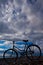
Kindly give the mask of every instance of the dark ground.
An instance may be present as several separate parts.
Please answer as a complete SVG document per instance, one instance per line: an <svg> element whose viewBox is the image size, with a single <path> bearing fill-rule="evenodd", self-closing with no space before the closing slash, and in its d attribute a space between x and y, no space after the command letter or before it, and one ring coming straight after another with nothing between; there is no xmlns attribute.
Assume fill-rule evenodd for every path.
<svg viewBox="0 0 43 65"><path fill-rule="evenodd" d="M5 63L7 62L3 60L5 59L0 58L0 65L43 65L43 57L41 57L40 60L32 61L34 60L31 61L26 58L19 58L16 63L16 64L9 63Z"/></svg>

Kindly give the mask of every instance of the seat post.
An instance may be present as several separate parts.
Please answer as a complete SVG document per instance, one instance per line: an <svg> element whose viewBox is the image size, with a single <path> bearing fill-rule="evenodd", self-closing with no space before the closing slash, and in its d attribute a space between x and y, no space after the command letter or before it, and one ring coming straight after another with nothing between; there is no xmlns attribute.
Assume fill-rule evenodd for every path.
<svg viewBox="0 0 43 65"><path fill-rule="evenodd" d="M22 40L26 43L25 46L24 50L26 50L28 40Z"/></svg>
<svg viewBox="0 0 43 65"><path fill-rule="evenodd" d="M13 50L14 48L14 40L13 42Z"/></svg>

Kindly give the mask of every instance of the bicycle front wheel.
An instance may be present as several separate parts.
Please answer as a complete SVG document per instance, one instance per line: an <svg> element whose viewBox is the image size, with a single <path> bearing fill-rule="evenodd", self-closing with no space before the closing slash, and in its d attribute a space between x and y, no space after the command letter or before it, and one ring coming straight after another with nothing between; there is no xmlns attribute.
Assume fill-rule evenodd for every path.
<svg viewBox="0 0 43 65"><path fill-rule="evenodd" d="M3 58L5 61L6 62L9 64L10 63L11 64L15 64L18 58L18 54L15 49L13 50L14 49L9 49L5 51L3 55Z"/></svg>
<svg viewBox="0 0 43 65"><path fill-rule="evenodd" d="M31 60L36 60L40 59L41 54L41 50L39 46L34 44L29 46L28 46L26 51L27 57Z"/></svg>

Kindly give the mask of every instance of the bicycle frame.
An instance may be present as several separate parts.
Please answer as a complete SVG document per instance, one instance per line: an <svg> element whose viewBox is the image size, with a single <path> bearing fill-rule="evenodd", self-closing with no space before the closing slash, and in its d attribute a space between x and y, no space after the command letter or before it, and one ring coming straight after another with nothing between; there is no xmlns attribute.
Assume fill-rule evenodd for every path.
<svg viewBox="0 0 43 65"><path fill-rule="evenodd" d="M13 40L13 49L16 49L18 53L19 51L20 55L24 56L25 54L26 56L26 51L28 44L27 46L27 42L25 42L24 46L25 44L24 49L25 50L21 50L14 45L15 43Z"/></svg>

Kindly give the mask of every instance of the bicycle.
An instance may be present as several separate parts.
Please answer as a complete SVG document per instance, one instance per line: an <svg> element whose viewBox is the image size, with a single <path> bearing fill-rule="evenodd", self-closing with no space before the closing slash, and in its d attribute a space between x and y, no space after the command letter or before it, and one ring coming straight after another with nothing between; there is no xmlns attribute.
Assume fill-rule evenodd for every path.
<svg viewBox="0 0 43 65"><path fill-rule="evenodd" d="M24 49L25 50L21 50L15 46L15 41L13 41L13 48L6 50L3 55L3 59L8 63L12 63L15 64L19 56L18 51L20 53L20 57L24 57L25 55L28 59L32 60L36 60L40 58L41 54L41 50L39 46L35 44L32 44L34 43L27 41L29 40L22 40L22 43L25 43L24 46L25 44ZM38 57L37 55L38 53ZM6 56L7 56L7 57L6 58ZM35 57L34 58L34 56L35 56ZM36 56L37 56L37 57L36 58Z"/></svg>

